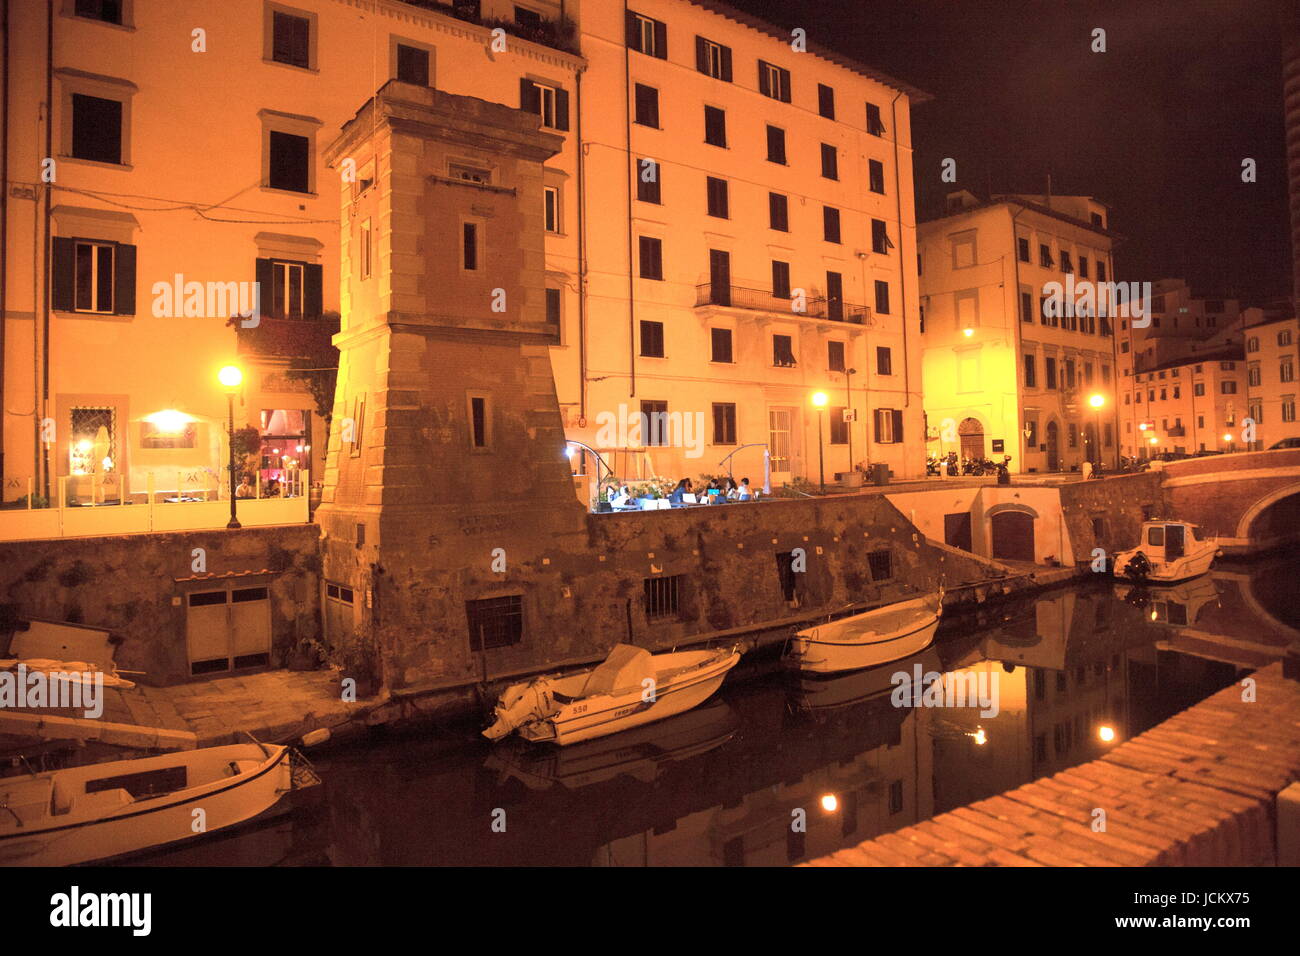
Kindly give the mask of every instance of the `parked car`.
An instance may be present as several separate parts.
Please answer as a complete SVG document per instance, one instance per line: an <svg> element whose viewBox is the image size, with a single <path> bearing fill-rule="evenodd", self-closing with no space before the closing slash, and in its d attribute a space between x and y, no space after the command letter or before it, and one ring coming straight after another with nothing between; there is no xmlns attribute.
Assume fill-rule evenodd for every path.
<svg viewBox="0 0 1300 956"><path fill-rule="evenodd" d="M1287 437L1269 446L1269 450L1283 449L1300 448L1300 437Z"/></svg>

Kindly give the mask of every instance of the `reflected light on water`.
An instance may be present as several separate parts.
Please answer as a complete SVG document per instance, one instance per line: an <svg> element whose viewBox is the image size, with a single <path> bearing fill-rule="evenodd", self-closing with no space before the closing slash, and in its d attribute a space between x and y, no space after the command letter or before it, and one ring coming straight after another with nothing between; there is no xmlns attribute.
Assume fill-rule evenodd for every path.
<svg viewBox="0 0 1300 956"><path fill-rule="evenodd" d="M986 744L987 740L987 736L984 730L981 728L970 735L978 746L982 746Z"/></svg>

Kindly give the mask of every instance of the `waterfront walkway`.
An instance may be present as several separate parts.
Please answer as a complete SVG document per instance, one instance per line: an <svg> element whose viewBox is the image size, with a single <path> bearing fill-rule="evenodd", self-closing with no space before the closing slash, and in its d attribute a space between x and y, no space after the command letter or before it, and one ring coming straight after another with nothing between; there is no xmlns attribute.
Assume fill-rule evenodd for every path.
<svg viewBox="0 0 1300 956"><path fill-rule="evenodd" d="M1245 702L1238 682L1114 749L1104 757L807 863L811 866L935 866L958 865L1067 866L1270 865L1274 863L1277 794L1300 777L1300 683L1283 678L1280 662L1255 671L1256 701ZM1105 831L1092 829L1097 809L1105 812Z"/></svg>

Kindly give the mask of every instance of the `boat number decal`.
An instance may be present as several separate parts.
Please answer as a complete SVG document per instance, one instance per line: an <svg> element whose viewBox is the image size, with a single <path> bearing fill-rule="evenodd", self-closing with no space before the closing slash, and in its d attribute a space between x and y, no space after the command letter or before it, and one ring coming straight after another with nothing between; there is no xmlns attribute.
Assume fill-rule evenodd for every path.
<svg viewBox="0 0 1300 956"><path fill-rule="evenodd" d="M584 713L587 711L588 705L586 704L576 704L573 708L572 713L575 715L579 715Z"/></svg>

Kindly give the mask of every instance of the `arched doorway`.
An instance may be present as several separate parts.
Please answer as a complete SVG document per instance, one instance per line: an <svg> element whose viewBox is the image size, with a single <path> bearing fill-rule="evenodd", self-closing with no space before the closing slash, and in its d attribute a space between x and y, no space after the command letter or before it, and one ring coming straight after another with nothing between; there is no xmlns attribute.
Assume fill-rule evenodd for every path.
<svg viewBox="0 0 1300 956"><path fill-rule="evenodd" d="M982 425L977 419L967 418L962 420L958 428L960 444L960 454L962 458L973 458L982 460L985 456L984 435Z"/></svg>
<svg viewBox="0 0 1300 956"><path fill-rule="evenodd" d="M991 529L991 550L993 558L1033 562L1035 558L1034 535L1034 516L1022 511L1006 510L992 515L990 519Z"/></svg>
<svg viewBox="0 0 1300 956"><path fill-rule="evenodd" d="M1046 433L1047 461L1047 471L1052 472L1058 471L1060 466L1059 455L1059 424L1054 420L1050 420L1047 425Z"/></svg>

